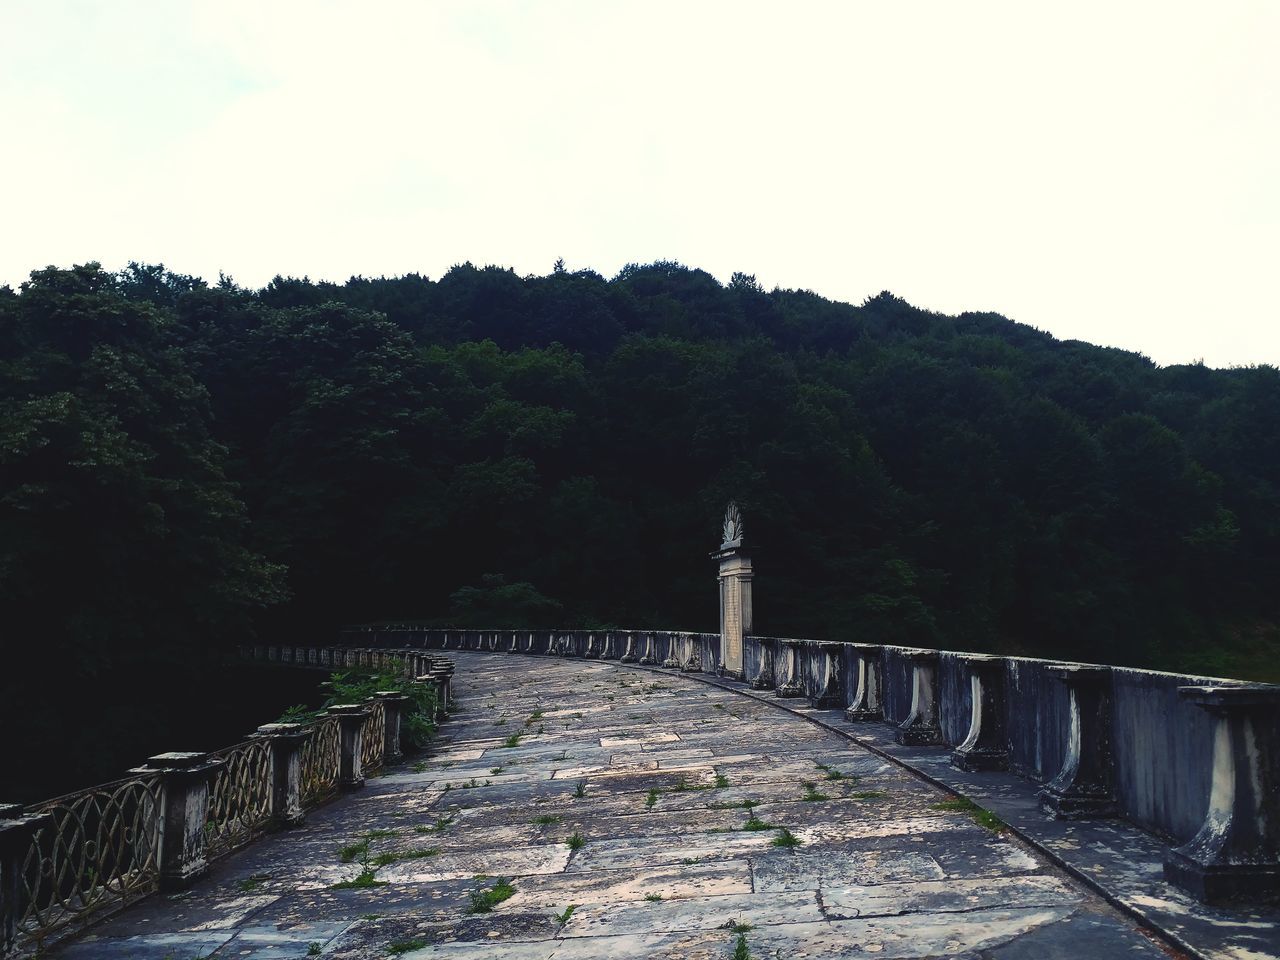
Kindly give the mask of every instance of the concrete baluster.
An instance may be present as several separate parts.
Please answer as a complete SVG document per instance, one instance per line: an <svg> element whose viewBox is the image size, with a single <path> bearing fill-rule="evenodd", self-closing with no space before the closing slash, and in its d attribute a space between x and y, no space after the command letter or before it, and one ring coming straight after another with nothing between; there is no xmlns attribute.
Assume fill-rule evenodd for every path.
<svg viewBox="0 0 1280 960"><path fill-rule="evenodd" d="M638 659L635 650L635 637L633 631L627 630L625 634L626 639L625 644L625 648L619 662L626 663L636 663Z"/></svg>
<svg viewBox="0 0 1280 960"><path fill-rule="evenodd" d="M680 661L677 655L677 635L669 632L664 634L667 640L667 655L660 665L666 669L679 669L680 665Z"/></svg>
<svg viewBox="0 0 1280 960"><path fill-rule="evenodd" d="M881 657L883 648L879 645L854 643L850 645L857 662L856 671L857 685L853 699L845 712L846 719L852 722L878 721L883 719Z"/></svg>
<svg viewBox="0 0 1280 960"><path fill-rule="evenodd" d="M1280 892L1280 746L1265 733L1280 713L1280 688L1260 685L1179 687L1180 696L1211 714L1214 725L1211 788L1205 821L1193 839L1168 853L1163 866L1166 879L1198 899L1216 904L1239 899L1266 899Z"/></svg>
<svg viewBox="0 0 1280 960"><path fill-rule="evenodd" d="M817 641L816 646L816 655L819 659L821 688L809 696L810 705L816 709L838 709L844 707L843 672L843 644L829 641Z"/></svg>
<svg viewBox="0 0 1280 960"><path fill-rule="evenodd" d="M967 674L971 696L970 724L966 737L953 751L950 761L953 766L970 772L1001 770L1007 769L1009 752L1005 729L1005 658L979 654L960 654L957 659Z"/></svg>
<svg viewBox="0 0 1280 960"><path fill-rule="evenodd" d="M1116 812L1112 769L1110 691L1110 669L1104 666L1061 665L1048 668L1049 675L1067 687L1069 712L1063 767L1038 795L1041 808L1061 818L1071 819L1114 816Z"/></svg>
<svg viewBox="0 0 1280 960"><path fill-rule="evenodd" d="M766 690L775 688L774 665L776 657L776 645L772 639L760 638L756 640L759 662L756 674L749 682L750 688L756 690Z"/></svg>
<svg viewBox="0 0 1280 960"><path fill-rule="evenodd" d="M943 737L939 722L937 683L938 652L931 650L906 651L900 656L912 666L912 701L909 716L896 727L895 736L897 742L904 745L935 745L943 743Z"/></svg>
<svg viewBox="0 0 1280 960"><path fill-rule="evenodd" d="M644 631L645 641L645 650L644 654L639 661L640 665L657 665L654 637L653 631Z"/></svg>
<svg viewBox="0 0 1280 960"><path fill-rule="evenodd" d="M685 672L701 672L702 666L700 643L700 637L695 634L683 634L687 648L687 658L681 669Z"/></svg>
<svg viewBox="0 0 1280 960"><path fill-rule="evenodd" d="M778 697L785 698L801 697L806 693L801 672L799 649L802 641L787 639L779 641L780 645L785 652L784 656L786 667L785 680L781 675L777 678L779 682L775 692Z"/></svg>

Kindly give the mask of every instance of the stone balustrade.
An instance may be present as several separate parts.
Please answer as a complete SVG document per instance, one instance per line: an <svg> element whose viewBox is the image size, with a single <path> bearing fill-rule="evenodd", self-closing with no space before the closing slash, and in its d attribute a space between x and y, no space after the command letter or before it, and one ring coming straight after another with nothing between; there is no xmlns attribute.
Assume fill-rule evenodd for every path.
<svg viewBox="0 0 1280 960"><path fill-rule="evenodd" d="M860 643L746 636L743 646L743 675L752 690L773 691L793 707L834 710L851 722L891 724L901 744L949 750L952 765L974 773L1005 769L1041 785L1041 803L1048 815L1070 818L1120 816L1173 842L1165 876L1196 897L1211 901L1280 889L1280 708L1280 687L1134 669ZM343 644L386 650L491 650L598 659L724 676L720 634L643 630L558 630L484 631L426 628L411 624L382 624L345 631ZM267 660L285 656L264 652Z"/></svg>
<svg viewBox="0 0 1280 960"><path fill-rule="evenodd" d="M0 803L0 957L34 954L61 937L152 892L181 890L206 872L210 863L267 831L298 826L309 810L343 790L359 788L368 773L401 757L401 722L411 699L395 691L383 691L365 703L334 706L307 723L266 723L240 744L212 752L160 753L119 780L26 806ZM405 676L434 688L438 715L448 709L453 661L421 649L391 650L381 646L343 647L256 646L241 648L242 657L270 663L328 670L360 667Z"/></svg>

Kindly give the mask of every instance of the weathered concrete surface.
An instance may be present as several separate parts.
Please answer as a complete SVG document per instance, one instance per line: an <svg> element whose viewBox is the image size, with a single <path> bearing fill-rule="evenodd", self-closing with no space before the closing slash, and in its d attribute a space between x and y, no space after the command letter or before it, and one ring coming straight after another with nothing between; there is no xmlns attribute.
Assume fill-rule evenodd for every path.
<svg viewBox="0 0 1280 960"><path fill-rule="evenodd" d="M54 954L67 960L91 958L284 960L312 956L363 960L393 955L501 960L597 958L730 958L741 933L755 958L952 957L982 960L1089 956L1093 960L1168 956L1129 922L1013 838L982 828L965 813L936 808L945 795L897 766L778 708L675 675L657 675L608 663L457 652L456 696L462 707L429 760L370 779L362 790L312 814L304 827L260 842L222 861L188 893L145 901ZM474 898L507 877L515 892L488 912L473 912ZM368 868L376 885L335 890ZM339 849L366 841L368 846L343 863ZM779 846L783 827L799 844Z"/></svg>

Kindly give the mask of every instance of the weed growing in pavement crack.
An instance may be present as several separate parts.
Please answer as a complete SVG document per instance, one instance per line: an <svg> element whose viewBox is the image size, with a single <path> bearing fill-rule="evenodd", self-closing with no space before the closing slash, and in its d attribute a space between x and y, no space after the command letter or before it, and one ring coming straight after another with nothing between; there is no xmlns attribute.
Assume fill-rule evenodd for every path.
<svg viewBox="0 0 1280 960"><path fill-rule="evenodd" d="M515 888L507 878L497 878L491 887L479 887L470 893L471 905L467 912L473 914L491 912L494 907L513 896L515 892ZM481 881L485 878L476 878Z"/></svg>
<svg viewBox="0 0 1280 960"><path fill-rule="evenodd" d="M576 798L580 798L586 795L586 780L579 780L576 785L573 796Z"/></svg>
<svg viewBox="0 0 1280 960"><path fill-rule="evenodd" d="M575 831L568 839L566 842L570 849L570 850L575 851L581 849L585 844L585 839L579 832Z"/></svg>
<svg viewBox="0 0 1280 960"><path fill-rule="evenodd" d="M566 924L573 914L577 906L571 903L562 913L554 915L556 920L562 925Z"/></svg>
<svg viewBox="0 0 1280 960"><path fill-rule="evenodd" d="M414 833L423 834L436 833L440 832L452 822L455 817L452 815L438 817L434 824L428 826L424 825L420 825L414 828Z"/></svg>
<svg viewBox="0 0 1280 960"><path fill-rule="evenodd" d="M802 782L805 793L801 799L805 801L824 801L830 799L828 795L820 793L813 782Z"/></svg>
<svg viewBox="0 0 1280 960"><path fill-rule="evenodd" d="M779 829L778 835L771 840L771 846L786 848L791 848L801 845L802 842L796 837L786 828L783 827Z"/></svg>
<svg viewBox="0 0 1280 960"><path fill-rule="evenodd" d="M957 797L939 802L931 805L931 809L952 812L959 812L968 814L974 821L985 828L994 832L1002 832L1007 826L999 817L966 798Z"/></svg>

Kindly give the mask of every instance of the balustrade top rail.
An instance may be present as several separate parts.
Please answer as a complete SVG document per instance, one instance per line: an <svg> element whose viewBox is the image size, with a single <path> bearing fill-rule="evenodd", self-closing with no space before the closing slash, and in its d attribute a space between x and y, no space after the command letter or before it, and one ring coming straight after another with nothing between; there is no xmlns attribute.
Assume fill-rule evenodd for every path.
<svg viewBox="0 0 1280 960"><path fill-rule="evenodd" d="M331 707L327 714L301 724L266 724L246 741L208 753L159 755L127 777L26 806L0 804L0 879L0 955L4 958L32 953L90 921L158 890L183 887L204 871L209 861L225 855L267 830L300 822L306 810L325 801L343 787L359 786L365 774L400 756L402 697L379 694L363 704ZM416 650L387 650L352 658L384 672L392 671L435 690L438 716L448 702L452 662ZM312 648L297 662L347 664L335 648Z"/></svg>

